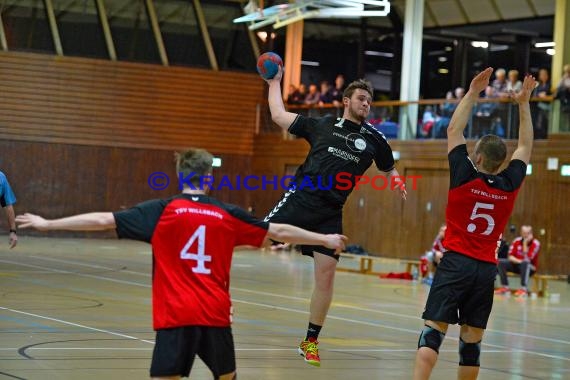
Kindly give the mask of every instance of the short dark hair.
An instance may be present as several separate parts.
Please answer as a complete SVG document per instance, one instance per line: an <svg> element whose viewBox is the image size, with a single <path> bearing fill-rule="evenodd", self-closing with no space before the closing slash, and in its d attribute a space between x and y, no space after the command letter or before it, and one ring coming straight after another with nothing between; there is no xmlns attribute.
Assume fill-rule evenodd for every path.
<svg viewBox="0 0 570 380"><path fill-rule="evenodd" d="M371 95L369 96L373 97L373 89L370 83L367 81L363 79L359 79L359 80L354 81L347 86L343 93L343 97L351 98L356 89L361 89L366 91Z"/></svg>
<svg viewBox="0 0 570 380"><path fill-rule="evenodd" d="M479 140L475 154L481 154L484 158L482 166L484 170L493 173L497 172L505 160L507 153L507 149L503 140L499 137L495 135L485 135Z"/></svg>
<svg viewBox="0 0 570 380"><path fill-rule="evenodd" d="M202 186L200 182L202 177L212 172L213 159L213 155L207 151L202 149L190 148L183 152L175 152L175 156L177 175L181 173L186 177L192 173L196 173L190 179L191 183L196 186Z"/></svg>

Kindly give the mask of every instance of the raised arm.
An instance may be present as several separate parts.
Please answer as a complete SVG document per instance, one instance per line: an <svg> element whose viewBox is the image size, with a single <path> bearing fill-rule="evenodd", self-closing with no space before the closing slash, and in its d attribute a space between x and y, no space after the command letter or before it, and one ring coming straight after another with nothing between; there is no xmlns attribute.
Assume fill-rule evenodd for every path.
<svg viewBox="0 0 570 380"><path fill-rule="evenodd" d="M518 103L520 120L519 127L519 136L517 149L513 153L512 159L518 159L528 164L530 161L534 137L529 101L531 95L537 84L536 80L531 76L526 76L523 83L521 91L512 95L513 99Z"/></svg>
<svg viewBox="0 0 570 380"><path fill-rule="evenodd" d="M16 222L21 229L32 228L42 231L55 230L92 231L99 231L116 228L115 218L111 212L96 212L92 213L80 214L64 218L49 220L45 219L40 216L28 213L16 216Z"/></svg>
<svg viewBox="0 0 570 380"><path fill-rule="evenodd" d="M279 71L273 79L266 80L269 85L268 99L272 120L283 129L287 130L295 120L298 114L286 111L282 97L281 90L281 81L283 73L282 67L279 67Z"/></svg>
<svg viewBox="0 0 570 380"><path fill-rule="evenodd" d="M314 245L321 245L331 249L335 249L337 253L343 251L348 237L338 234L330 234L326 235L312 232L290 225L286 224L270 223L267 237L279 241L301 244Z"/></svg>
<svg viewBox="0 0 570 380"><path fill-rule="evenodd" d="M477 101L481 92L489 85L489 80L493 70L492 68L487 68L476 76L474 78L471 82L469 90L460 102L453 114L447 130L448 146L448 153L452 151L456 146L466 143L463 133L473 108Z"/></svg>

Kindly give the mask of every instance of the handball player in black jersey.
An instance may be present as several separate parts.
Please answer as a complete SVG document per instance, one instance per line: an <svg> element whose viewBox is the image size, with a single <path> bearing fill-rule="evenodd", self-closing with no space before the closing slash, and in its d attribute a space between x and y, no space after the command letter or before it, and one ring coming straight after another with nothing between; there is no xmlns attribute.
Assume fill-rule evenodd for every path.
<svg viewBox="0 0 570 380"><path fill-rule="evenodd" d="M331 117L311 118L286 111L283 102L280 83L282 76L282 68L273 79L267 80L269 87L268 100L273 121L283 129L294 135L306 139L310 145L310 151L304 162L297 171L289 189L275 207L266 217L265 221L292 224L308 230L323 233L342 233L342 209L357 180L374 162L379 170L387 174L387 183L392 184L391 188L398 190L404 200L406 196L405 187L397 172L391 149L383 134L366 121L369 114L373 93L371 86L362 79L348 85L343 94L344 113L342 118ZM318 353L318 336L322 327L332 300L335 271L339 256L326 247L305 245L301 247L302 254L314 257L315 285L310 304L310 314L307 335L298 348L298 351L310 365L320 366L320 359Z"/></svg>
<svg viewBox="0 0 570 380"><path fill-rule="evenodd" d="M463 132L480 93L487 87L493 70L489 67L473 79L468 92L459 104L453 115L447 130L450 173L450 185L446 215L447 228L443 244L446 250L436 272L422 317L426 322L419 339L413 380L428 379L437 360L440 346L450 324L460 324L459 358L458 379L476 379L479 374L481 342L492 308L495 278L497 273L497 252L504 229L512 212L517 195L526 174L526 168L530 160L533 141L533 130L530 111L529 98L536 85L535 78L526 76L520 93L511 93L511 98L518 104L520 121L518 145L505 169L500 171L507 154L506 144L496 135L485 135L476 143L473 155L469 157Z"/></svg>

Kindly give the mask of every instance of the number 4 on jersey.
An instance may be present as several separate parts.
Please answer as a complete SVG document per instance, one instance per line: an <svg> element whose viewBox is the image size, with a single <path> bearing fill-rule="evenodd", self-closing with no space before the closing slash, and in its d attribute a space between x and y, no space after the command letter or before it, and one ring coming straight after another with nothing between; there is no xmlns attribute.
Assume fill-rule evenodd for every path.
<svg viewBox="0 0 570 380"><path fill-rule="evenodd" d="M479 208L480 209L494 210L494 205L480 202L476 202L470 218L472 221L478 218L482 218L486 220L488 225L485 231L480 234L485 235L490 235L494 228L495 222L492 216L488 214L482 213L477 213ZM467 228L468 232L474 233L476 229L476 225L474 223L470 223Z"/></svg>
<svg viewBox="0 0 570 380"><path fill-rule="evenodd" d="M195 260L197 263L196 267L193 267L192 270L195 273L206 274L210 274L211 270L205 267L205 262L211 262L212 258L211 256L205 254L205 242L206 226L200 225L192 235L180 253L181 259L190 260ZM197 253L193 253L189 251L193 245L197 239Z"/></svg>

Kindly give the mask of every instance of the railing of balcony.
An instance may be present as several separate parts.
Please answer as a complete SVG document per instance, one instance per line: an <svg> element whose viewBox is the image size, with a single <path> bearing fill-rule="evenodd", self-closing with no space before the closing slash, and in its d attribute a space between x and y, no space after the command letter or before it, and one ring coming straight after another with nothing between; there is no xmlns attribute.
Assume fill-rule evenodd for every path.
<svg viewBox="0 0 570 380"><path fill-rule="evenodd" d="M389 138L396 139L433 139L446 138L446 130L458 100L426 99L414 102L388 101L379 101L372 104L371 110L368 121ZM474 107L465 132L466 138L475 139L490 133L509 139L518 139L518 127L519 123L518 106L509 99L487 99L481 98ZM534 127L535 139L546 139L549 133L570 132L570 114L560 111L559 101L555 100L551 97L531 99L531 113ZM287 109L291 112L298 113L310 117L334 116L341 117L343 113L343 107L336 107L330 104L319 106L297 105L288 105ZM257 110L258 114L256 131L261 134L281 133L280 128L273 124L267 104L260 104ZM400 122L402 113L412 106L418 108L418 116L416 125Z"/></svg>

